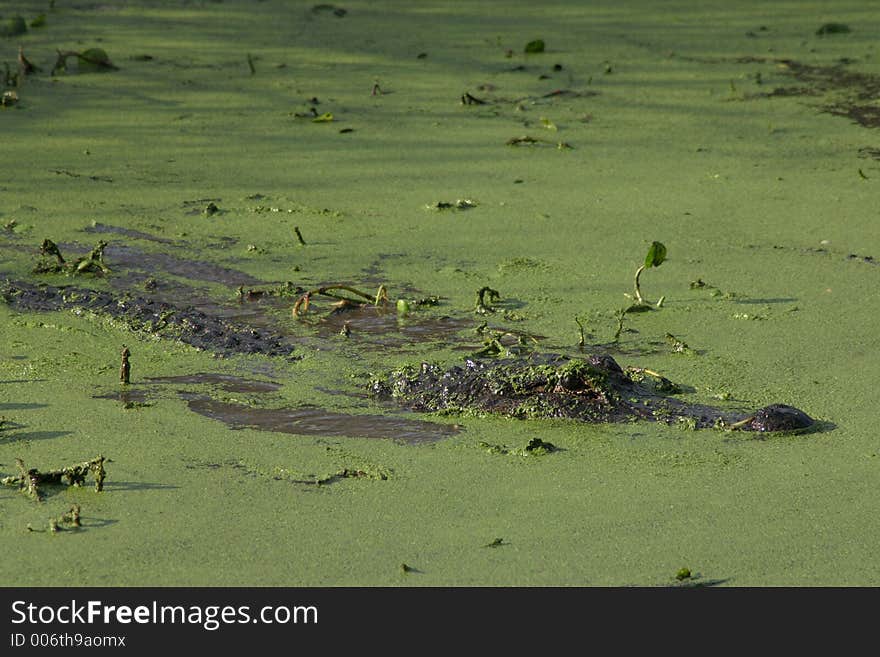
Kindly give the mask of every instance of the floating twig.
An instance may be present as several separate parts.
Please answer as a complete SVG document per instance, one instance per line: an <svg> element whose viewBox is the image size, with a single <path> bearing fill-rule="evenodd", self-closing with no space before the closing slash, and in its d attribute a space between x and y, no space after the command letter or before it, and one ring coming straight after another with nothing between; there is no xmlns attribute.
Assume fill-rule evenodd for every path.
<svg viewBox="0 0 880 657"><path fill-rule="evenodd" d="M321 295L336 299L343 303L353 306L373 305L377 306L381 303L388 301L387 292L383 284L375 295L371 295L346 284L330 284L305 292L295 303L292 310L292 315L297 318L308 311L312 295ZM354 300L347 296L337 293L336 290L343 290L361 298L365 301Z"/></svg>
<svg viewBox="0 0 880 657"><path fill-rule="evenodd" d="M488 101L477 98L472 95L468 92L467 92L461 96L461 104L466 105L483 105L488 104Z"/></svg>
<svg viewBox="0 0 880 657"><path fill-rule="evenodd" d="M86 70L103 71L118 70L118 67L111 62L106 52L100 48L91 48L81 52L57 50L57 60L51 72L53 76L60 71L66 71L67 67L67 59L70 57L77 57L81 68L84 64Z"/></svg>
<svg viewBox="0 0 880 657"><path fill-rule="evenodd" d="M130 355L130 351L124 344L121 354L120 381L122 385L128 385L130 382L130 364L129 359Z"/></svg>
<svg viewBox="0 0 880 657"><path fill-rule="evenodd" d="M619 309L615 314L618 324L612 341L616 344L619 342L620 336L623 330L624 324L624 320L627 313L627 309Z"/></svg>
<svg viewBox="0 0 880 657"><path fill-rule="evenodd" d="M41 71L41 68L35 65L26 58L23 52L23 49L20 45L18 55L19 71L21 76L24 77L33 73Z"/></svg>
<svg viewBox="0 0 880 657"><path fill-rule="evenodd" d="M579 332L579 337L578 346L581 347L585 346L585 333L583 324L577 316L575 316L574 320L578 326Z"/></svg>

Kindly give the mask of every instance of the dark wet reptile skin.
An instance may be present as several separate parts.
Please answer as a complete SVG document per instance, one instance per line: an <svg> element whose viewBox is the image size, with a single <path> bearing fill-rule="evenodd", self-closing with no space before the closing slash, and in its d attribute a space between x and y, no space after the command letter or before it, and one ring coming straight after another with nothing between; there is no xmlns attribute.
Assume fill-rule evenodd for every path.
<svg viewBox="0 0 880 657"><path fill-rule="evenodd" d="M257 330L201 311L193 307L181 307L157 300L134 295L122 297L116 294L71 286L59 287L7 280L0 282L0 300L19 310L40 311L68 310L77 312L88 311L119 319L132 329L179 340L194 347L222 355L241 354L263 354L273 356L290 356L293 346L281 335L268 330Z"/></svg>
<svg viewBox="0 0 880 657"><path fill-rule="evenodd" d="M774 404L750 413L738 412L702 405L686 403L665 393L673 385L666 379L644 378L640 381L621 369L614 359L604 354L578 358L552 354L537 354L532 356L486 361L468 359L464 365L445 369L429 364L405 368L372 383L372 393L381 398L392 399L404 406L423 412L491 413L523 418L569 418L591 423L628 421L641 419L673 423L686 422L695 428L724 427L756 432L803 431L815 423L806 413L790 406Z"/></svg>

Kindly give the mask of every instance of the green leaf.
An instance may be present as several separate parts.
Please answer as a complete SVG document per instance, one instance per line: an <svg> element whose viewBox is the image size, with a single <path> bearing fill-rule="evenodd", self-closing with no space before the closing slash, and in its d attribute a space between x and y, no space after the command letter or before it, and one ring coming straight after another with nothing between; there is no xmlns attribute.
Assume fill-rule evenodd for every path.
<svg viewBox="0 0 880 657"><path fill-rule="evenodd" d="M331 112L327 112L316 117L312 119L312 122L321 123L326 122L330 122L334 121L334 117Z"/></svg>
<svg viewBox="0 0 880 657"><path fill-rule="evenodd" d="M27 32L27 25L25 19L20 16L15 16L7 20L6 26L0 29L0 35L5 36L16 36Z"/></svg>
<svg viewBox="0 0 880 657"><path fill-rule="evenodd" d="M667 251L665 246L661 242L654 241L648 251L645 261L645 267L647 268L660 266L665 260Z"/></svg>
<svg viewBox="0 0 880 657"><path fill-rule="evenodd" d="M527 43L524 50L527 53L539 53L544 52L545 48L545 44L543 40L537 39Z"/></svg>
<svg viewBox="0 0 880 657"><path fill-rule="evenodd" d="M46 14L40 14L35 18L31 21L30 26L32 28L38 28L46 26Z"/></svg>
<svg viewBox="0 0 880 657"><path fill-rule="evenodd" d="M110 60L106 52L101 48L90 48L86 50L76 54L78 61L78 68L80 72L93 72L110 70L117 68Z"/></svg>

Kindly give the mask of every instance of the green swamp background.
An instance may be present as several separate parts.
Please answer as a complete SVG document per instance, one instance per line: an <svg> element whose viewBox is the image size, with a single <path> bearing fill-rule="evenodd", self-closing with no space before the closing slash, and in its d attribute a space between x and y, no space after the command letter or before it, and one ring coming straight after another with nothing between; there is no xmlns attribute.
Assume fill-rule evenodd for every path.
<svg viewBox="0 0 880 657"><path fill-rule="evenodd" d="M826 110L853 100L858 91L822 78L797 81L783 60L865 74L858 84L874 81L880 21L868 2L821 2L346 2L344 16L306 2L57 2L0 2L1 18L46 16L45 25L0 40L0 58L14 70L19 46L41 70L19 85L19 102L0 111L0 268L4 277L103 286L109 282L31 275L42 238L88 250L99 237L152 254L172 248L133 233L93 234L95 226L114 226L173 241L174 252L236 270L247 280L315 285L342 280L399 296L440 295L443 313L463 320L458 339L378 338L321 333L318 320L330 305L316 302L306 323L279 311L275 320L296 338L296 361L244 356L225 359L137 333L99 317L64 313L22 314L0 305L0 474L16 474L15 458L46 469L104 454L108 458L106 490L59 489L38 505L12 488L0 489L0 574L6 585L665 585L686 565L704 582L728 585L880 585L876 407L878 359L878 186L877 130ZM452 364L480 345L479 323L541 337L541 349L577 350L579 316L592 343L610 342L635 270L652 239L666 243L670 260L641 277L645 294L666 299L660 311L627 316L617 360L654 369L690 388L684 398L712 404L727 396L750 408L781 401L804 409L830 430L772 438L644 424L601 426L488 418L422 418L463 427L451 438L416 446L379 438L304 435L232 428L190 411L172 387L153 390L149 405L130 407L98 395L118 393L118 354L123 343L131 347L134 391L149 377L218 372L280 382L272 395L238 394L209 385L189 387L218 399L279 408L308 404L353 414L395 414L360 396L370 374L422 359ZM50 73L58 50L80 50L103 47L119 71ZM564 449L539 458L492 454L481 443L521 447L535 436ZM486 284L500 291L508 314L474 315L475 291ZM195 283L205 300L235 305L237 281ZM75 502L82 507L83 529L52 534L42 530ZM319 486L294 483L346 468L372 474ZM663 339L667 332L690 344L696 355L674 354ZM427 204L473 199L469 210L428 210ZM815 34L829 22L849 24L850 33ZM297 117L311 109L334 114L332 123ZM546 52L526 56L524 45L543 38ZM506 143L525 134L547 141L532 146ZM221 213L206 216L202 199L214 199ZM461 104L465 92L489 104Z"/></svg>

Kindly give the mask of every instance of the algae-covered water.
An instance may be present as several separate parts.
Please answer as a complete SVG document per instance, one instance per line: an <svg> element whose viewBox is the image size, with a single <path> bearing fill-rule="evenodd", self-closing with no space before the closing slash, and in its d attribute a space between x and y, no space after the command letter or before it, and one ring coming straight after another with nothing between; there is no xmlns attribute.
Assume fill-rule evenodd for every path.
<svg viewBox="0 0 880 657"><path fill-rule="evenodd" d="M880 585L877 430L878 317L880 64L876 50L880 19L866 2L841 2L414 2L85 2L0 2L0 32L10 32L15 15L36 26L0 39L6 95L0 118L0 280L92 290L186 307L277 337L290 355L212 350L172 333L85 308L36 311L0 303L0 477L18 476L17 460L42 471L105 456L105 488L42 486L40 502L11 486L0 487L0 576L6 585L670 585L681 567L691 569L694 584L746 585ZM771 435L640 423L606 424L410 413L369 397L369 378L406 363L457 364L494 338L539 351L611 353L622 365L650 368L681 385L686 402L755 408L776 402L795 405L817 419L817 432ZM347 311L319 293L297 318L290 311L303 292L338 282L373 295L384 284L389 303ZM33 271L49 238L71 263L104 240L106 272ZM617 319L652 240L666 244L668 260L641 275L642 294L663 307ZM476 292L486 286L501 293L485 314L475 312ZM49 527L78 503L82 527ZM535 437L560 449L540 456L521 449ZM122 345L130 349L130 384L119 383ZM19 49L38 70L25 75L17 61ZM93 64L99 47L115 68ZM406 299L410 313L397 315L395 300ZM523 52L540 38L544 52Z"/></svg>

